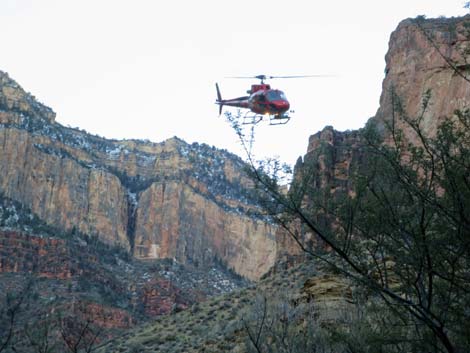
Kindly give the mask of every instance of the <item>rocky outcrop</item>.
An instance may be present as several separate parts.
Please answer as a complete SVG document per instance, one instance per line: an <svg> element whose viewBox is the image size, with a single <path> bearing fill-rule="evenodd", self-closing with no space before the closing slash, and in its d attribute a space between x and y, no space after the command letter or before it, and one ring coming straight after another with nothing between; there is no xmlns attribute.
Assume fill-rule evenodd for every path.
<svg viewBox="0 0 470 353"><path fill-rule="evenodd" d="M184 300L181 294L181 290L175 286L170 280L152 280L145 284L142 292L142 296L140 300L142 302L144 313L150 317L161 315L168 314L174 311L186 309L191 304Z"/></svg>
<svg viewBox="0 0 470 353"><path fill-rule="evenodd" d="M336 197L344 192L349 192L352 188L353 176L358 165L364 156L360 148L360 135L358 131L341 132L334 130L331 126L327 126L322 131L310 136L306 155L298 160L294 170L294 183L309 184L309 195L325 192L325 197L332 198ZM277 257L286 260L293 255L298 256L304 254L297 243L285 229L279 229L276 234L277 246ZM305 246L309 248L323 246L315 235L303 227L294 225L298 232ZM305 200L309 202L313 200Z"/></svg>
<svg viewBox="0 0 470 353"><path fill-rule="evenodd" d="M173 258L180 262L209 267L219 261L250 279L257 279L272 266L275 256L275 226L247 213L257 206L250 190L252 184L243 171L245 166L241 159L225 151L198 144L189 145L176 137L160 143L130 140L118 141L101 138L76 129L66 128L55 122L53 111L39 103L4 73L0 71L0 194L17 201L31 209L34 214L49 224L65 229L96 236L105 243L122 247L142 259Z"/></svg>
<svg viewBox="0 0 470 353"><path fill-rule="evenodd" d="M49 108L37 102L34 96L31 95L26 92L13 80L6 74L0 71L0 108L3 112L0 115L0 121L9 119L8 115L4 112L14 112L20 115L26 115L43 119L46 119L48 122L53 123L55 119L55 113Z"/></svg>
<svg viewBox="0 0 470 353"><path fill-rule="evenodd" d="M385 77L383 82L379 108L373 120L383 124L390 121L393 114L393 110L398 100L407 116L414 118L423 115L422 126L426 134L434 135L437 126L445 119L452 117L454 110L466 108L470 105L470 15L461 18L439 19L424 20L420 18L403 20L390 37L389 48L385 58L386 62ZM423 98L428 90L431 95L429 106L423 114L422 106Z"/></svg>
<svg viewBox="0 0 470 353"><path fill-rule="evenodd" d="M470 107L470 15L460 18L424 20L419 18L403 20L391 35L388 52L385 57L386 63L385 75L379 108L376 114L369 122L374 124L384 133L385 141L388 141L386 125L391 126L393 117L399 115L412 119L420 117L423 132L429 136L434 136L437 128L444 120L452 117L455 110ZM329 197L351 191L352 175L365 158L361 149L362 142L359 131L338 132L331 127L326 128L310 137L306 155L297 162L294 174L294 183L303 183L306 179L312 194L313 190L328 191ZM278 246L277 258L301 254L299 247L286 232L281 229L276 234ZM396 118L395 127L400 128L411 143L415 143L411 128ZM316 237L299 228L300 237L306 245L315 243ZM423 103L427 98L429 102L423 112Z"/></svg>
<svg viewBox="0 0 470 353"><path fill-rule="evenodd" d="M332 324L338 324L344 317L345 313L355 310L354 305L358 298L353 298L353 288L346 278L330 274L320 274L310 278L305 281L303 286L300 291L300 300L306 302L312 302L316 310L318 316L317 321L319 325Z"/></svg>

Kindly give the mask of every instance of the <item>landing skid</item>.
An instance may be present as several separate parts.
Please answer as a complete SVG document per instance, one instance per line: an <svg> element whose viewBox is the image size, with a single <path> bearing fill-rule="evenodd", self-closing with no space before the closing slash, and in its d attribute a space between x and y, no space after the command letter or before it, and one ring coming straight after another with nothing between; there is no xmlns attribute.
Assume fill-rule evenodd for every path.
<svg viewBox="0 0 470 353"><path fill-rule="evenodd" d="M254 113L250 111L241 117L240 117L240 113L239 118L241 118L241 125L256 125L264 119L269 119L269 125L282 125L286 124L290 121L291 117L287 114L267 115L263 115ZM290 113L294 113L291 110Z"/></svg>
<svg viewBox="0 0 470 353"><path fill-rule="evenodd" d="M264 117L263 115L251 113L252 112L249 112L244 115L242 125L255 125L262 121L262 120Z"/></svg>
<svg viewBox="0 0 470 353"><path fill-rule="evenodd" d="M271 115L270 118L270 125L283 125L288 123L290 119L290 117L286 115Z"/></svg>

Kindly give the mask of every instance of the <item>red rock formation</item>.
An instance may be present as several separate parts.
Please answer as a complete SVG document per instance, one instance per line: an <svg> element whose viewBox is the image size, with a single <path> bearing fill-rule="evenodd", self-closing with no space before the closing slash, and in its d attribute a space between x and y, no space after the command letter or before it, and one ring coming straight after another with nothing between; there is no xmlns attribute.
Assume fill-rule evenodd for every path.
<svg viewBox="0 0 470 353"><path fill-rule="evenodd" d="M209 295L226 291L220 285L238 286L229 275L225 276L213 269L207 274L203 271L195 272L172 261L160 261L160 264L154 264L123 260L115 253L116 249L107 248L100 244L95 244L93 239L80 240L33 236L22 232L0 230L0 293L14 292L23 286L24 277L34 279L32 293L36 294L27 297L32 300L30 307L36 316L37 302L41 302L37 310L54 311L72 317L78 314L83 322L89 320L96 326L106 329L122 329L130 327L138 321L184 309L196 302L203 301ZM16 286L12 278L18 278ZM218 276L219 280L209 277Z"/></svg>
<svg viewBox="0 0 470 353"><path fill-rule="evenodd" d="M145 314L151 317L161 315L168 314L175 310L181 310L187 308L189 304L181 298L181 292L170 280L154 279L145 284L143 288L141 301L143 304Z"/></svg>
<svg viewBox="0 0 470 353"><path fill-rule="evenodd" d="M0 231L0 273L11 272L34 273L40 277L59 279L70 279L77 269L72 268L71 263L70 254L63 240L59 239L36 237L11 231Z"/></svg>
<svg viewBox="0 0 470 353"><path fill-rule="evenodd" d="M127 329L135 325L135 320L128 312L124 310L102 305L97 303L87 302L80 302L82 303L75 304L73 310L70 311L78 315L84 320L90 320L95 325L102 328L111 329Z"/></svg>

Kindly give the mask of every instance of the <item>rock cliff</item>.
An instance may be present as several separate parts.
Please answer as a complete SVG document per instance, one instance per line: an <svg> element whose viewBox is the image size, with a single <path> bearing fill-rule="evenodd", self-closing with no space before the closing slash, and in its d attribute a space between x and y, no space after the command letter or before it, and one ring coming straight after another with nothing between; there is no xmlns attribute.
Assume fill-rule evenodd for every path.
<svg viewBox="0 0 470 353"><path fill-rule="evenodd" d="M423 124L424 132L431 135L435 133L437 127L444 119L452 117L454 110L468 107L470 103L470 15L461 18L437 19L426 20L421 18L403 20L391 35L389 43L389 49L385 59L386 63L385 74L379 108L373 119L380 123L390 121L397 98L408 117L417 117L423 114ZM430 96L429 106L424 113L422 104L423 98L429 90Z"/></svg>
<svg viewBox="0 0 470 353"><path fill-rule="evenodd" d="M412 119L420 118L424 133L430 136L435 134L437 126L444 120L452 117L455 110L470 107L470 15L459 18L425 20L421 18L403 20L390 36L389 49L385 57L386 66L380 103L377 114L368 121L376 124L381 131L387 134L386 125L391 123L393 115L398 113ZM360 165L363 157L360 147L362 143L359 131L338 132L331 127L327 127L310 137L306 155L298 160L294 174L294 182L301 182L305 175L315 174L315 178L309 181L310 187L319 191L328 188L332 198L338 192L349 192L354 169ZM276 236L278 244L278 258L288 255L297 255L301 253L299 247L285 231L279 230ZM402 129L409 142L414 143L411 137L410 127L397 120L398 128ZM311 234L301 234L305 243L314 241L315 237ZM422 105L427 96L429 100L425 110Z"/></svg>
<svg viewBox="0 0 470 353"><path fill-rule="evenodd" d="M275 258L275 227L264 220L247 215L247 211L257 206L250 192L251 183L243 171L245 166L241 159L230 153L202 144L188 144L175 137L160 143L131 140L116 141L94 136L78 129L67 128L57 123L53 111L35 100L5 73L0 72L0 193L29 207L39 218L52 225L96 236L106 244L122 246L140 259L173 258L180 262L207 267L219 260L240 274L251 279L257 279L271 267Z"/></svg>

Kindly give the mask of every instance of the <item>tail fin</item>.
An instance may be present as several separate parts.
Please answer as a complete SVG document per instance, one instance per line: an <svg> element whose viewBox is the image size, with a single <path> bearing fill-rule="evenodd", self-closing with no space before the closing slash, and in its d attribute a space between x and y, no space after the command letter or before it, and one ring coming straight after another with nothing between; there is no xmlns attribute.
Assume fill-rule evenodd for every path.
<svg viewBox="0 0 470 353"><path fill-rule="evenodd" d="M216 82L217 98L216 104L219 104L219 115L221 115L223 106L222 99L218 84Z"/></svg>

